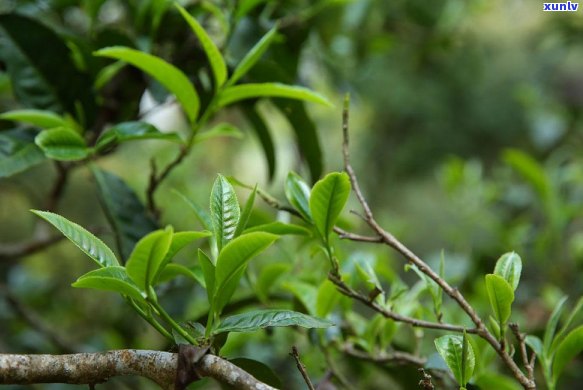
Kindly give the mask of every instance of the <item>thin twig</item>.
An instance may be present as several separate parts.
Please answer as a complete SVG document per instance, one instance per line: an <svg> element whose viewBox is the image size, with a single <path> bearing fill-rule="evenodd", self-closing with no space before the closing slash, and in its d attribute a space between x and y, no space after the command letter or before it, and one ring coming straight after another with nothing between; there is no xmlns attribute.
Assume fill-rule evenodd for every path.
<svg viewBox="0 0 583 390"><path fill-rule="evenodd" d="M455 288L451 286L433 270L420 258L391 234L383 229L374 218L373 214L361 190L355 173L350 163L349 142L349 98L347 94L345 100L342 125L343 137L343 147L344 167L350 179L352 189L364 211L364 219L369 226L382 240L382 242L389 246L405 257L407 261L413 264L423 273L436 282L441 289L456 302L461 309L465 312L475 325L475 332L492 346L502 360L511 371L513 375L521 384L526 389L536 389L534 381L525 375L516 364L511 357L502 347L498 341L488 330L481 319L470 304L466 301L465 297Z"/></svg>
<svg viewBox="0 0 583 390"><path fill-rule="evenodd" d="M310 379L308 374L307 374L305 366L302 363L300 359L299 353L296 347L297 346L292 346L292 350L291 350L290 354L294 359L296 363L296 365L304 380L309 390L315 390L315 388Z"/></svg>
<svg viewBox="0 0 583 390"><path fill-rule="evenodd" d="M159 217L159 211L156 206L154 197L155 193L159 186L173 170L175 168L187 157L191 149L187 147L182 147L180 151L174 159L162 170L160 174L158 174L154 159L151 160L151 172L148 187L146 193L148 210L157 218Z"/></svg>
<svg viewBox="0 0 583 390"><path fill-rule="evenodd" d="M527 372L528 377L532 380L534 380L534 358L529 360L526 347L525 338L525 334L520 332L519 325L516 323L510 323L509 326L512 332L516 338L519 343L519 347L523 364ZM536 356L534 353L533 355L535 358Z"/></svg>
<svg viewBox="0 0 583 390"><path fill-rule="evenodd" d="M393 364L398 365L405 364L409 364L417 366L424 366L426 362L426 359L403 351L393 351L389 353L383 352L374 355L355 349L354 344L348 343L341 346L341 350L346 354L353 357L383 365L388 364Z"/></svg>

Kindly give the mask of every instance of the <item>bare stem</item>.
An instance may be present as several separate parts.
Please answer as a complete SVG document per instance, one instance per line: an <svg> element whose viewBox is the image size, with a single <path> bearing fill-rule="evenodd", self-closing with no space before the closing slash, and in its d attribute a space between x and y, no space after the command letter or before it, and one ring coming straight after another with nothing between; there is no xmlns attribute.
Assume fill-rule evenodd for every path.
<svg viewBox="0 0 583 390"><path fill-rule="evenodd" d="M292 349L290 354L294 359L296 363L296 365L304 380L309 390L315 390L315 388L310 379L308 373L307 375L306 369L302 362L301 362L299 353L296 347L297 346L292 346Z"/></svg>

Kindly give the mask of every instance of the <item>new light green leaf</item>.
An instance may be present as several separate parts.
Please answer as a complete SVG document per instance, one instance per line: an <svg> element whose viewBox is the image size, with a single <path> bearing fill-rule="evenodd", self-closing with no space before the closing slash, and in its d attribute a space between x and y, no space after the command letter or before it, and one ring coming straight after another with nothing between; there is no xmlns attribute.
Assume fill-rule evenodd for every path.
<svg viewBox="0 0 583 390"><path fill-rule="evenodd" d="M185 74L180 70L171 64L156 56L133 49L119 46L115 46L98 50L94 55L122 60L134 66L147 73L159 82L172 93L173 93L181 104L190 122L194 122L198 114L200 105L198 95L196 91Z"/></svg>
<svg viewBox="0 0 583 390"><path fill-rule="evenodd" d="M109 266L111 267L102 268L92 271L80 277L72 286L79 288L89 288L116 292L129 297L138 301L144 301L144 298L136 285L128 276L124 267L118 266Z"/></svg>
<svg viewBox="0 0 583 390"><path fill-rule="evenodd" d="M211 66L215 80L216 88L220 88L225 83L227 74L227 67L221 54L217 47L196 19L189 14L185 9L178 4L175 4L176 7L187 22L201 43Z"/></svg>
<svg viewBox="0 0 583 390"><path fill-rule="evenodd" d="M170 265L169 263L174 257L177 253L189 244L199 239L211 236L213 234L206 231L185 231L183 232L177 232L173 234L171 243L167 253L163 260L158 269L158 276L154 277L154 281L162 277L162 273L164 272L166 267Z"/></svg>
<svg viewBox="0 0 583 390"><path fill-rule="evenodd" d="M297 312L288 310L257 310L225 318L213 333L215 334L227 332L250 332L269 327L278 327L297 326L310 329L313 328L326 328L334 325L332 322Z"/></svg>
<svg viewBox="0 0 583 390"><path fill-rule="evenodd" d="M230 240L234 238L236 230L240 217L240 210L238 201L234 189L224 176L219 175L214 183L211 194L211 215L214 233L219 252Z"/></svg>
<svg viewBox="0 0 583 390"><path fill-rule="evenodd" d="M238 283L246 266L251 259L269 247L279 237L272 234L260 232L256 232L243 235L236 238L224 247L217 259L215 274L215 284L216 292L214 298L214 309L216 313L220 313L222 309L228 302Z"/></svg>
<svg viewBox="0 0 583 390"><path fill-rule="evenodd" d="M35 143L38 145L48 158L61 161L73 161L85 159L91 154L91 149L87 147L85 141L81 135L72 129L65 127L56 128L45 130L38 134L35 139Z"/></svg>
<svg viewBox="0 0 583 390"><path fill-rule="evenodd" d="M514 292L510 284L501 276L493 274L487 274L485 277L487 291L489 299L494 315L500 326L501 334L503 337L504 327L511 315L511 306L514 299Z"/></svg>
<svg viewBox="0 0 583 390"><path fill-rule="evenodd" d="M241 235L245 229L247 225L249 218L250 218L258 188L256 184L246 202L244 207L238 224L234 236L236 237Z"/></svg>
<svg viewBox="0 0 583 390"><path fill-rule="evenodd" d="M136 245L129 258L126 264L127 273L142 291L148 291L165 257L169 250L172 241L173 231L170 226L164 230L159 230L151 233L142 238Z"/></svg>
<svg viewBox="0 0 583 390"><path fill-rule="evenodd" d="M212 303L212 299L214 294L215 288L215 265L212 261L209 256L200 249L198 251L198 259L200 267L201 267L207 291L207 295L209 303Z"/></svg>
<svg viewBox="0 0 583 390"><path fill-rule="evenodd" d="M0 119L26 123L45 129L57 127L68 127L68 122L63 117L51 111L32 109L23 109L21 110L16 110L5 112L0 115Z"/></svg>
<svg viewBox="0 0 583 390"><path fill-rule="evenodd" d="M351 187L349 178L347 174L343 173L331 173L316 183L313 188L310 196L309 203L311 214L317 229L321 236L326 241L348 199L350 193Z"/></svg>
<svg viewBox="0 0 583 390"><path fill-rule="evenodd" d="M553 362L553 382L556 383L566 366L577 356L583 352L583 326L579 326L569 333L560 343L556 351Z"/></svg>
<svg viewBox="0 0 583 390"><path fill-rule="evenodd" d="M465 387L473 374L475 366L475 355L470 343L465 340L464 342L464 336L456 335L445 335L435 340L435 345L439 354L441 355L452 372L455 378L462 387Z"/></svg>
<svg viewBox="0 0 583 390"><path fill-rule="evenodd" d="M247 233L261 231L270 233L278 235L295 235L308 236L311 234L309 230L302 226L294 224L289 224L277 221L275 222L254 226L244 231Z"/></svg>
<svg viewBox="0 0 583 390"><path fill-rule="evenodd" d="M287 98L312 102L322 104L331 107L330 101L323 96L304 87L287 85L278 83L249 83L230 87L221 92L218 99L218 107L226 106L241 100L266 97L277 98Z"/></svg>
<svg viewBox="0 0 583 390"><path fill-rule="evenodd" d="M306 182L298 175L294 172L289 172L285 182L285 193L287 198L290 203L301 215L306 221L311 222L312 218L310 210L309 200L310 196L310 188Z"/></svg>
<svg viewBox="0 0 583 390"><path fill-rule="evenodd" d="M197 133L194 139L196 143L205 141L219 137L228 137L238 139L243 139L244 135L241 130L231 124L227 123L219 123L208 131Z"/></svg>
<svg viewBox="0 0 583 390"><path fill-rule="evenodd" d="M56 228L86 254L102 267L118 266L119 262L110 248L101 241L101 240L85 229L77 224L59 215L46 211L30 210L35 214L46 220Z"/></svg>
<svg viewBox="0 0 583 390"><path fill-rule="evenodd" d="M522 267L522 262L520 256L514 252L510 252L505 254L504 254L498 259L494 270L494 274L498 275L504 278L512 287L514 292L518 286L520 278Z"/></svg>
<svg viewBox="0 0 583 390"><path fill-rule="evenodd" d="M277 31L277 27L274 27L265 34L244 57L237 66L235 70L227 83L229 86L234 84L250 70L264 54L271 44L275 36Z"/></svg>

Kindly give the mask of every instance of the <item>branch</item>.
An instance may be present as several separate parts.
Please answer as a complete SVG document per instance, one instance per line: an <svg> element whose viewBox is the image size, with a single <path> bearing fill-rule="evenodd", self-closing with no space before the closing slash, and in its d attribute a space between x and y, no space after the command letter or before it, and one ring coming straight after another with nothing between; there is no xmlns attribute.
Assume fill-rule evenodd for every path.
<svg viewBox="0 0 583 390"><path fill-rule="evenodd" d="M519 343L519 347L523 364L527 372L528 377L532 380L534 380L534 365L536 356L533 352L533 357L529 360L527 353L526 345L525 340L525 334L520 332L518 323L510 323L509 326L514 335Z"/></svg>
<svg viewBox="0 0 583 390"><path fill-rule="evenodd" d="M426 364L426 359L406 352L398 351L394 351L389 353L383 352L377 355L372 355L360 350L355 349L351 342L342 346L341 350L346 354L353 357L379 364L410 364L422 367Z"/></svg>
<svg viewBox="0 0 583 390"><path fill-rule="evenodd" d="M154 197L156 191L162 182L172 171L175 168L186 158L190 151L190 148L186 147L182 147L179 153L164 169L160 174L158 174L154 158L151 161L151 172L148 186L146 194L147 200L147 208L157 219L159 215L159 211L156 207Z"/></svg>
<svg viewBox="0 0 583 390"><path fill-rule="evenodd" d="M94 384L106 382L110 377L119 376L136 375L150 379L166 390L174 389L178 360L178 355L174 353L144 350L117 350L99 353L85 353L65 355L30 355L0 354L0 384L28 384L43 383ZM259 381L242 369L219 357L212 355L206 355L193 365L197 374L202 377L210 377L241 390L275 390L274 388Z"/></svg>
<svg viewBox="0 0 583 390"><path fill-rule="evenodd" d="M315 390L315 388L310 379L308 374L307 374L305 366L302 363L300 359L299 353L296 347L292 345L292 349L290 354L294 359L296 363L296 365L302 376L309 390Z"/></svg>
<svg viewBox="0 0 583 390"><path fill-rule="evenodd" d="M343 147L344 167L350 179L352 189L364 211L363 219L375 233L380 241L389 246L406 258L408 262L412 263L423 273L436 282L441 289L456 302L461 309L465 312L475 325L475 332L492 346L502 360L511 371L513 375L521 384L526 389L536 389L535 382L524 374L494 336L488 330L481 319L472 307L458 290L450 285L434 271L420 258L391 234L383 229L374 218L373 214L361 190L355 173L350 163L349 142L349 98L347 94L344 105L342 127L343 135Z"/></svg>
<svg viewBox="0 0 583 390"><path fill-rule="evenodd" d="M0 245L0 260L14 260L38 252L60 241L66 237L61 234L49 236L42 234L37 234L37 236L27 241L9 244Z"/></svg>

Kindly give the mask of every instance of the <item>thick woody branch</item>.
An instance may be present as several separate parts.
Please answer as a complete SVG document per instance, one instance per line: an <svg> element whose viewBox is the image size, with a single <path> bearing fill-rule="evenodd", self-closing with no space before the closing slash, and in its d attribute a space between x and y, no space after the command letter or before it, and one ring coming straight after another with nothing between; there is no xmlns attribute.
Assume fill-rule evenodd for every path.
<svg viewBox="0 0 583 390"><path fill-rule="evenodd" d="M178 354L166 352L143 350L118 350L99 353L85 353L65 355L30 355L0 354L0 384L28 384L41 383L94 384L106 382L109 378L117 376L141 376L149 379L158 384L161 388L169 390L174 388L178 361ZM197 374L202 377L211 377L219 381L243 390L275 390L270 386L264 384L242 369L219 357L212 355L206 355L193 365Z"/></svg>

